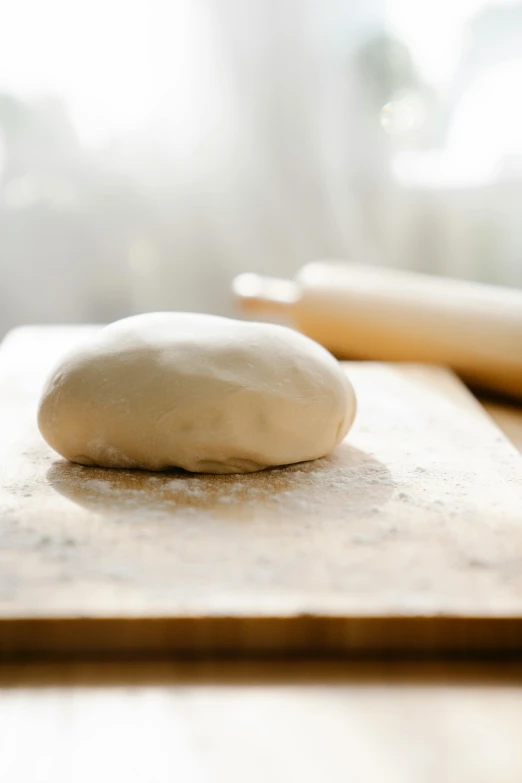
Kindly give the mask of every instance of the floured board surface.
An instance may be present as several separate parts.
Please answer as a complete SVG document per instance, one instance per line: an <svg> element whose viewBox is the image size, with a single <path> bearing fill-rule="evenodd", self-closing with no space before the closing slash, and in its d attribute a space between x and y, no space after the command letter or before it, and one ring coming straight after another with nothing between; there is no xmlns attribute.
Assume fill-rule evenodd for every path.
<svg viewBox="0 0 522 783"><path fill-rule="evenodd" d="M35 426L36 403L44 375L65 350L90 334L92 328L38 328L18 329L8 337L0 351L0 648L4 655L26 653L201 653L449 651L522 649L522 458L457 379L445 370L420 366L365 363L345 364L360 401L356 423L348 438L329 458L237 477L91 469L64 462L45 445Z"/></svg>

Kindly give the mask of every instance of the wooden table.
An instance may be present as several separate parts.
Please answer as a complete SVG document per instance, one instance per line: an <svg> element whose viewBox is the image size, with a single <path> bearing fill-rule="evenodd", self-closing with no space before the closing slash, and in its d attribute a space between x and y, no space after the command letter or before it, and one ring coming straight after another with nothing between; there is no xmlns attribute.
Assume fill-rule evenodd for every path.
<svg viewBox="0 0 522 783"><path fill-rule="evenodd" d="M63 664L2 667L0 683L0 780L12 783L89 783L96 781L123 783L208 783L261 783L287 781L302 783L520 783L522 776L522 664L418 663L324 663L298 662L262 663L215 663Z"/></svg>
<svg viewBox="0 0 522 783"><path fill-rule="evenodd" d="M466 662L375 661L371 662L149 662L6 664L0 667L0 781L42 783L81 783L94 780L157 783L174 781L239 783L263 781L316 781L362 783L517 783L522 780L522 661ZM515 444L522 450L522 411L498 402L486 402L486 407Z"/></svg>

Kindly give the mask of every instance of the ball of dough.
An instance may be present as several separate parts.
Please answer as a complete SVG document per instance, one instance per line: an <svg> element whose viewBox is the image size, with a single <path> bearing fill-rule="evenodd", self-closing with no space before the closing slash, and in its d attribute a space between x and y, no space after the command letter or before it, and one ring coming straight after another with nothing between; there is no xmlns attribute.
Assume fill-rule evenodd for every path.
<svg viewBox="0 0 522 783"><path fill-rule="evenodd" d="M157 471L177 466L193 472L240 473L318 458L328 453L345 436L355 416L355 395L338 362L319 344L289 328L273 324L244 322L213 316L182 313L151 313L123 319L100 330L92 340L67 356L53 372L44 389L38 413L39 429L49 445L67 459L81 464L115 468L138 468Z"/></svg>

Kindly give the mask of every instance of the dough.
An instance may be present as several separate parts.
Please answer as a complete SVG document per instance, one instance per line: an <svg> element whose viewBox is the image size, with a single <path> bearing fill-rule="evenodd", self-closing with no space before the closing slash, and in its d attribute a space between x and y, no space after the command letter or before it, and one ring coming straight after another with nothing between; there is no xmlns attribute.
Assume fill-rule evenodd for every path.
<svg viewBox="0 0 522 783"><path fill-rule="evenodd" d="M318 458L326 454L343 439L355 417L355 395L335 358L317 343L289 328L273 324L244 322L213 316L182 313L152 313L127 318L101 329L91 341L68 355L52 373L44 389L38 413L39 429L49 445L67 459L81 464L117 468L138 468L157 471L177 466L193 472L240 473Z"/></svg>

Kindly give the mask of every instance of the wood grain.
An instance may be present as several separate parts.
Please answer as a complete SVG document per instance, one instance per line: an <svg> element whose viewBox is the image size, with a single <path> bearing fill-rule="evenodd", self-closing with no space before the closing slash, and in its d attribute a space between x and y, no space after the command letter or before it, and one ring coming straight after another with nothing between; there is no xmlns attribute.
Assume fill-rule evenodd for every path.
<svg viewBox="0 0 522 783"><path fill-rule="evenodd" d="M0 650L4 653L228 653L522 650L522 459L460 382L446 370L419 366L358 363L346 365L361 402L356 426L344 444L325 460L240 477L113 471L70 465L54 455L41 439L34 424L35 405L43 377L63 351L92 332L89 328L42 328L15 330L0 349L0 511Z"/></svg>

